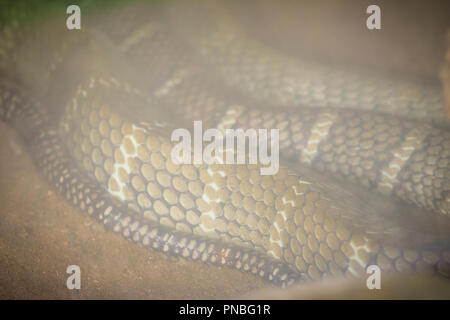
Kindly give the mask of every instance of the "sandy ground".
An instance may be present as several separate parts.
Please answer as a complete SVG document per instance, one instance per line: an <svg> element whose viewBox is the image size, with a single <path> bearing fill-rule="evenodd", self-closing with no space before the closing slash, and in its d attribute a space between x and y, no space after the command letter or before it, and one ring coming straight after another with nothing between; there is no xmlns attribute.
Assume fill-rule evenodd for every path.
<svg viewBox="0 0 450 320"><path fill-rule="evenodd" d="M168 257L159 253L141 248L117 235L105 231L102 227L79 210L75 209L54 192L37 172L15 133L5 125L0 124L0 299L118 299L210 299L235 297L268 286L259 279L237 271L209 266ZM334 1L317 2L312 1L305 7L296 6L294 1L287 1L287 8L282 11L267 0L251 14L260 15L264 29L254 32L255 36L270 37L282 33L276 45L293 54L315 56L320 52L323 60L349 62L426 76L436 77L445 52L445 32L449 22L450 2L445 2L433 7L434 1L408 1L408 8L402 7L401 2L381 1L383 29L377 33L368 31L365 27L365 7L370 3L366 1L342 1L340 6ZM82 289L70 291L66 287L66 268L73 264L80 265L82 274ZM245 20L249 15L242 14L238 19Z"/></svg>
<svg viewBox="0 0 450 320"><path fill-rule="evenodd" d="M67 203L54 193L42 177L38 174L17 135L5 125L0 123L0 191L0 299L185 299L210 299L235 297L265 285L260 279L235 270L218 268L171 257L154 251L142 248L118 235L105 231L102 225ZM82 277L81 290L68 290L66 286L66 267L74 264L80 266Z"/></svg>

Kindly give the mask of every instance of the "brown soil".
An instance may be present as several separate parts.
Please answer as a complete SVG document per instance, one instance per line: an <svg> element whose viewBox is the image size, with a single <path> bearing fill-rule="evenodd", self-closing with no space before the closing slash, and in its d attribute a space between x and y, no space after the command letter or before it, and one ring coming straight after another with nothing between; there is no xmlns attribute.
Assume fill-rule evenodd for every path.
<svg viewBox="0 0 450 320"><path fill-rule="evenodd" d="M214 267L181 259L176 259L154 251L145 249L111 232L106 232L102 225L69 204L53 191L36 170L16 134L4 124L0 124L0 196L0 299L210 299L234 297L254 289L263 287L264 283L259 279L235 270ZM67 277L66 268L74 264L81 267L81 290L68 290L66 286Z"/></svg>

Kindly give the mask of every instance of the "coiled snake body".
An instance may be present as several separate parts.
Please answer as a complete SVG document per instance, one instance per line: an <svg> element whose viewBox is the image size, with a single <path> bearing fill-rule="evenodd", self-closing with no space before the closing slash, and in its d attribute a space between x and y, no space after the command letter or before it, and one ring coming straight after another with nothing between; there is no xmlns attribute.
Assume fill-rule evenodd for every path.
<svg viewBox="0 0 450 320"><path fill-rule="evenodd" d="M448 276L450 259L446 229L440 234L431 234L416 221L447 219L450 212L449 175L450 135L443 122L442 95L438 87L404 79L393 80L343 68L335 69L286 57L243 35L223 9L209 2L200 5L170 4L163 8L124 8L95 16L79 31L68 31L59 21L28 27L3 28L2 67L5 77L0 87L1 116L22 134L40 169L62 195L111 229L142 245L195 260L242 269L282 285L299 280L315 279L343 274L362 275L369 264L377 264L382 270L430 272ZM280 132L280 153L283 159L278 174L261 176L260 165L189 164L177 165L172 162L170 132L177 127L192 128L192 121L202 119L205 127L230 128L278 128ZM344 182L324 177L319 171L333 173L335 177L364 185L373 195ZM414 122L387 113L421 120ZM199 19L206 11L208 17ZM120 28L114 25L120 19Z"/></svg>

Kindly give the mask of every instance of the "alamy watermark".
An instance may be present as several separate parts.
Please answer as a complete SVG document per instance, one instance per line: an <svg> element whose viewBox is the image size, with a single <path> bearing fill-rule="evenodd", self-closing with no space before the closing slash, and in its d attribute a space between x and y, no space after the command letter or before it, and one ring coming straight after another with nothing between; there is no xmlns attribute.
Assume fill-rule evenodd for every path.
<svg viewBox="0 0 450 320"><path fill-rule="evenodd" d="M77 289L77 290L81 289L81 270L79 266L77 265L69 265L66 270L66 273L71 275L67 278L66 285L66 287L70 290Z"/></svg>
<svg viewBox="0 0 450 320"><path fill-rule="evenodd" d="M67 7L66 12L66 13L71 15L66 19L66 25L67 29L72 30L80 30L81 28L81 10L79 6L77 5L71 5Z"/></svg>
<svg viewBox="0 0 450 320"><path fill-rule="evenodd" d="M203 133L202 121L194 121L194 136L192 140L190 131L184 128L175 129L172 133L171 138L172 142L179 142L173 148L171 154L172 161L177 164L262 164L260 171L261 175L273 175L277 173L279 168L279 129L270 129L270 139L268 129L248 129L244 131L243 129L226 129L222 131L218 129L212 128L208 129ZM205 146L204 142L211 142Z"/></svg>
<svg viewBox="0 0 450 320"><path fill-rule="evenodd" d="M67 17L66 22L67 29L72 30L77 30L81 29L81 8L77 5L69 5L66 10L66 13L70 15ZM370 15L366 20L366 25L369 30L381 30L381 8L377 5L369 5L366 10L366 13Z"/></svg>
<svg viewBox="0 0 450 320"><path fill-rule="evenodd" d="M379 266L375 265L369 265L366 270L366 273L371 275L367 278L366 283L366 285L369 290L377 289L381 289L381 270Z"/></svg>
<svg viewBox="0 0 450 320"><path fill-rule="evenodd" d="M381 10L379 6L377 5L371 5L367 7L366 12L368 14L370 14L366 21L366 25L369 30L380 30L381 28Z"/></svg>

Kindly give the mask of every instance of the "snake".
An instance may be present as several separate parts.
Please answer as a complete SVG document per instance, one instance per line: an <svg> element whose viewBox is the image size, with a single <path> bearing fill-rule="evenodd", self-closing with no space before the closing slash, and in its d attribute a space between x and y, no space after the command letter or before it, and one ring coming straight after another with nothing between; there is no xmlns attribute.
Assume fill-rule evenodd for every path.
<svg viewBox="0 0 450 320"><path fill-rule="evenodd" d="M448 277L450 273L449 223L450 207L450 134L444 114L442 91L438 85L401 76L394 77L345 66L328 66L283 54L262 41L247 36L223 3L212 1L177 1L163 4L140 4L84 14L82 30L67 30L63 16L47 21L39 20L26 23L21 5L6 8L10 15L1 32L0 118L19 132L39 171L62 196L111 230L142 246L196 261L243 270L281 286L339 276L363 276L368 265L377 264L383 271L424 273ZM216 163L175 164L171 156L174 145L170 133L177 128L191 128L194 120L202 120L205 127L225 129L279 128L280 167L275 175L261 175L264 164L230 164Z"/></svg>

